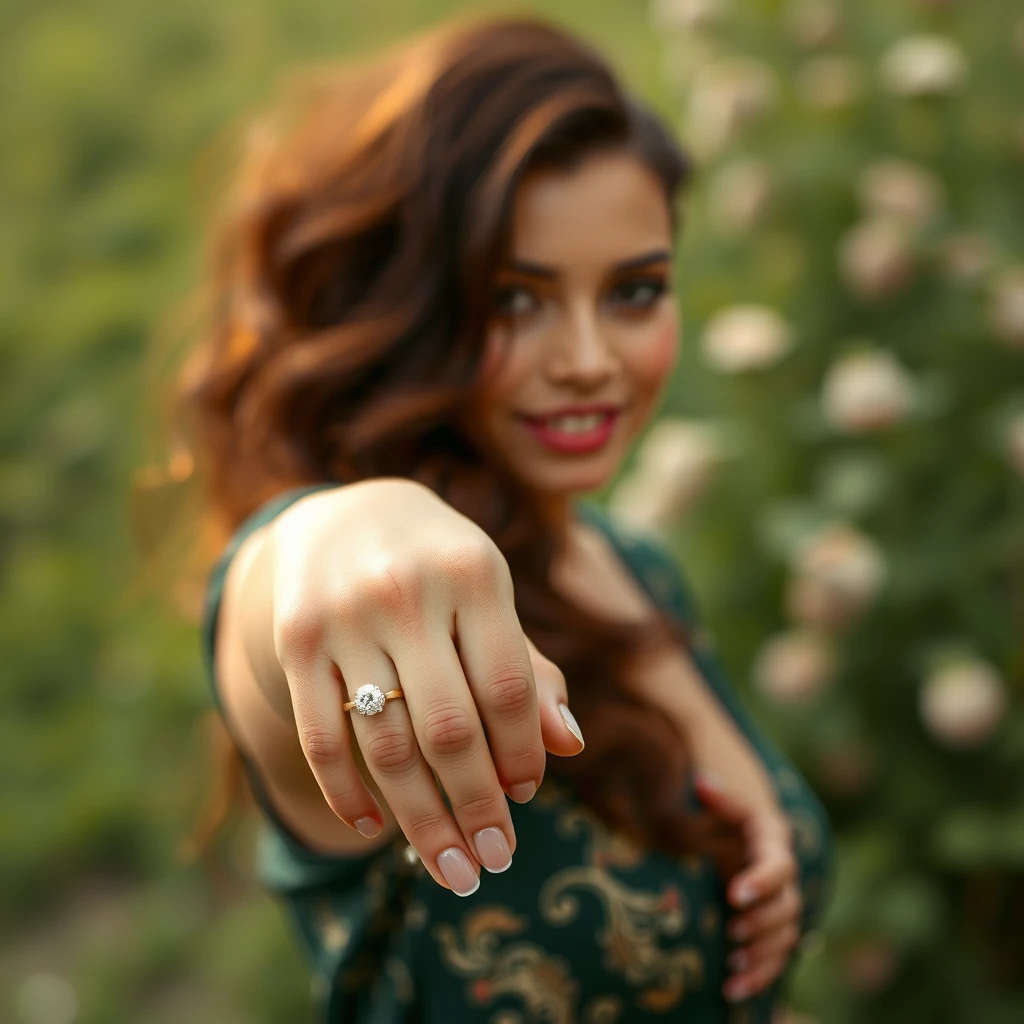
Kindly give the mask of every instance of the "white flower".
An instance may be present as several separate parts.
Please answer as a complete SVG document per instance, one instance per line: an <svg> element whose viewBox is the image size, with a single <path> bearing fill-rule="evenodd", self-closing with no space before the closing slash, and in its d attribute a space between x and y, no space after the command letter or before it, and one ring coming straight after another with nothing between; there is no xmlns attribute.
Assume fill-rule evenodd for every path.
<svg viewBox="0 0 1024 1024"><path fill-rule="evenodd" d="M897 292L906 285L913 273L913 248L906 226L887 219L871 219L856 225L841 239L839 251L839 269L850 290L864 301L879 301Z"/></svg>
<svg viewBox="0 0 1024 1024"><path fill-rule="evenodd" d="M881 551L873 541L846 524L836 523L820 529L799 548L794 559L794 572L787 595L787 610L793 621L807 626L831 630L842 628L857 619L874 600L884 583L887 575L887 567Z"/></svg>
<svg viewBox="0 0 1024 1024"><path fill-rule="evenodd" d="M788 28L792 38L798 45L809 48L815 48L827 45L836 41L841 25L839 8L833 0L794 0L787 12Z"/></svg>
<svg viewBox="0 0 1024 1024"><path fill-rule="evenodd" d="M675 418L663 418L654 425L639 447L635 467L617 486L609 498L609 509L628 526L642 530L665 531L690 508L705 488L722 453L722 446L715 428L709 424Z"/></svg>
<svg viewBox="0 0 1024 1024"><path fill-rule="evenodd" d="M771 68L762 62L749 58L719 59L697 69L690 93L685 122L685 133L691 146L699 156L709 158L720 152L741 128L764 113L773 102L777 91L777 83Z"/></svg>
<svg viewBox="0 0 1024 1024"><path fill-rule="evenodd" d="M1014 414L1006 425L1004 436L1005 448L1011 465L1024 477L1024 411Z"/></svg>
<svg viewBox="0 0 1024 1024"><path fill-rule="evenodd" d="M965 749L978 746L989 737L1003 716L1007 705L1007 698L1003 681L993 667L980 659L965 657L949 663L935 671L926 679L919 693L919 709L923 722L933 737L945 746L956 749Z"/></svg>
<svg viewBox="0 0 1024 1024"><path fill-rule="evenodd" d="M1024 349L1024 266L1014 266L1005 270L994 283L989 310L989 324L995 336L1013 348Z"/></svg>
<svg viewBox="0 0 1024 1024"><path fill-rule="evenodd" d="M912 97L949 94L957 90L964 83L968 68L965 56L955 43L942 37L929 35L907 36L892 46L883 57L881 68L882 81L895 94Z"/></svg>
<svg viewBox="0 0 1024 1024"><path fill-rule="evenodd" d="M796 92L802 102L810 108L825 111L835 111L847 108L860 99L864 91L865 77L861 66L853 59L838 55L823 55L810 58L799 69L796 80Z"/></svg>
<svg viewBox="0 0 1024 1024"><path fill-rule="evenodd" d="M818 696L832 679L835 666L833 653L827 640L819 634L806 629L790 630L770 638L763 646L755 659L753 677L756 686L770 698L784 702L803 702Z"/></svg>
<svg viewBox="0 0 1024 1024"><path fill-rule="evenodd" d="M769 170L764 162L752 159L741 159L733 162L718 171L710 183L708 201L711 220L721 232L727 234L741 233L750 229L763 217L770 204L772 192L772 184Z"/></svg>
<svg viewBox="0 0 1024 1024"><path fill-rule="evenodd" d="M709 26L720 20L725 10L725 0L652 0L650 11L652 21L656 27L671 29L697 29Z"/></svg>
<svg viewBox="0 0 1024 1024"><path fill-rule="evenodd" d="M938 251L939 264L944 274L949 280L961 283L967 283L978 280L993 267L996 257L995 247L989 238L979 233L966 231L948 236L940 245Z"/></svg>
<svg viewBox="0 0 1024 1024"><path fill-rule="evenodd" d="M822 388L822 406L824 418L835 430L850 434L861 434L884 429L905 419L911 410L915 394L913 380L896 359L888 352L880 350L862 350L840 357L828 370Z"/></svg>
<svg viewBox="0 0 1024 1024"><path fill-rule="evenodd" d="M767 367L781 359L794 345L794 335L791 326L772 308L750 304L732 306L718 312L707 325L703 338L703 350L706 361L713 369L727 373L738 373Z"/></svg>
<svg viewBox="0 0 1024 1024"><path fill-rule="evenodd" d="M907 161L896 159L882 159L869 164L861 174L858 183L858 195L868 217L893 218L911 226L922 226L935 219L944 201L944 188L938 177L927 169Z"/></svg>

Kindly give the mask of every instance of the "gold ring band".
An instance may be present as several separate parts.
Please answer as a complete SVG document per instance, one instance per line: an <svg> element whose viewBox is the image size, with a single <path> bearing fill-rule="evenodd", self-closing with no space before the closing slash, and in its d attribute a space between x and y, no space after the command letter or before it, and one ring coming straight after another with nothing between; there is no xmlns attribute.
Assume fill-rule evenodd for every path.
<svg viewBox="0 0 1024 1024"><path fill-rule="evenodd" d="M343 703L342 710L347 711L354 709L360 714L371 715L382 711L387 700L404 697L403 690L399 688L385 692L373 684L365 684L357 689L353 700Z"/></svg>

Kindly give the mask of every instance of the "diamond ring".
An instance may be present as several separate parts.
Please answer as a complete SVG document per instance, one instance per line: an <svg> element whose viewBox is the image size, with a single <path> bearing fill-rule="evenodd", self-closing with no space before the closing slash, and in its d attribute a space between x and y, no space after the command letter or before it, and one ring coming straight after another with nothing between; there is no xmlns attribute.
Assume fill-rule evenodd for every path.
<svg viewBox="0 0 1024 1024"><path fill-rule="evenodd" d="M383 710L387 699L404 697L402 689L395 689L385 692L373 684L364 684L357 689L352 701L345 702L342 706L343 711L354 709L362 715L371 715L376 714Z"/></svg>

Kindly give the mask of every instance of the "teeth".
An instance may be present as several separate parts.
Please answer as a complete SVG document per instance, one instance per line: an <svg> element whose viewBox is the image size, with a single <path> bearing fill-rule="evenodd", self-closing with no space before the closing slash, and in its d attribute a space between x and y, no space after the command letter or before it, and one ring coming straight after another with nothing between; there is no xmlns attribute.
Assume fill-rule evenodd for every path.
<svg viewBox="0 0 1024 1024"><path fill-rule="evenodd" d="M550 418L545 421L548 426L561 432L568 433L584 433L596 429L606 418L606 414L590 414L578 416L574 415Z"/></svg>

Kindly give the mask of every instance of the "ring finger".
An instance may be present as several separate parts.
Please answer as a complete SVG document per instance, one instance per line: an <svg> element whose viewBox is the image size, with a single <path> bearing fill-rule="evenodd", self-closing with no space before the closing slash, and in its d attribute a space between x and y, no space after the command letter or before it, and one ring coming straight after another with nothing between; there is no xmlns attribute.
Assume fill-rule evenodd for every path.
<svg viewBox="0 0 1024 1024"><path fill-rule="evenodd" d="M351 727L363 759L400 827L435 881L460 895L469 895L479 887L479 866L458 825L445 804L430 767L423 755L415 735L406 699L388 699L382 712L366 716L353 709L349 712ZM338 661L344 682L345 700L352 700L359 686L371 683L385 693L402 685L390 657L378 650L375 656L365 651L354 665L351 655Z"/></svg>

